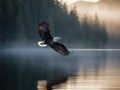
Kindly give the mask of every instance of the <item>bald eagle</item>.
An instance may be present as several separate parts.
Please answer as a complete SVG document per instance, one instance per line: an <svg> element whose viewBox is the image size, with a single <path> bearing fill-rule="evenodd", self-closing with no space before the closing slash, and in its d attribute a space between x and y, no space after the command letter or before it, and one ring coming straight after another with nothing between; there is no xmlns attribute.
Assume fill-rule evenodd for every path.
<svg viewBox="0 0 120 90"><path fill-rule="evenodd" d="M61 55L69 55L70 53L66 47L62 44L58 42L57 41L61 38L59 37L54 37L56 38L52 37L52 36L49 29L49 24L47 22L43 22L39 24L38 27L38 32L40 36L43 41L42 42L38 42L38 45L45 46L49 45L47 46L49 46L54 50ZM56 40L55 41L55 39L56 39Z"/></svg>

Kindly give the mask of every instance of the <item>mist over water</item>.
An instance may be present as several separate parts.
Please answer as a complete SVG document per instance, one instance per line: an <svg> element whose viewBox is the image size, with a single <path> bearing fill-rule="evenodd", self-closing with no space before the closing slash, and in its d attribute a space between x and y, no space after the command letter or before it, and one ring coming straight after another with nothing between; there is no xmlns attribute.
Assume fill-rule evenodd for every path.
<svg viewBox="0 0 120 90"><path fill-rule="evenodd" d="M119 58L120 51L109 51L85 50L81 50L69 49L72 53L68 56L63 56L59 55L51 49L47 49L43 48L44 49L38 48L6 48L2 49L1 48L0 61L0 88L6 90L10 89L15 90L37 90L37 85L38 81L43 81L43 80L47 82L47 86L44 87L46 88L50 88L47 90L55 90L51 88L53 88L66 90L70 90L74 89L75 90L79 87L79 90L86 90L88 86L90 88L107 88L107 90L118 90L116 89L111 89L112 87L119 88L120 83L118 81L120 77L119 68L120 63ZM99 90L103 90L105 89L101 89Z"/></svg>

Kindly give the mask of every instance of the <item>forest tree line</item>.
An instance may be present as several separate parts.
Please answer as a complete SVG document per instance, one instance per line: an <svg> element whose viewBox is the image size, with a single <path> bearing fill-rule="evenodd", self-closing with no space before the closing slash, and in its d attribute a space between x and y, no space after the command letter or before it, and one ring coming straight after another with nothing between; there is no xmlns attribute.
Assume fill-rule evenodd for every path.
<svg viewBox="0 0 120 90"><path fill-rule="evenodd" d="M103 24L100 23L99 18L97 14L95 14L95 19L93 24L91 26L88 22L87 14L86 16L85 14L82 21L79 21L75 11L76 10L72 10L68 15L68 12L66 8L66 5L62 5L56 0L57 1L53 0L0 0L0 45L9 45L12 43L23 45L28 45L28 42L30 46L31 45L36 46L38 41L41 40L38 34L37 29L37 25L42 21L47 21L50 25L50 29L53 36L58 36L62 37L62 42L66 44L71 47L77 46L78 47L104 47L107 43L108 39L105 22L101 23Z"/></svg>

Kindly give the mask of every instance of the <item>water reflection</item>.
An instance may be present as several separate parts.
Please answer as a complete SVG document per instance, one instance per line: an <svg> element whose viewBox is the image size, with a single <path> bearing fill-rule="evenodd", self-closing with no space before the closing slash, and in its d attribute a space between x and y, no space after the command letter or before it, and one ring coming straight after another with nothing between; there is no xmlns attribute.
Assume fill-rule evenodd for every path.
<svg viewBox="0 0 120 90"><path fill-rule="evenodd" d="M2 89L11 90L9 89L16 90L44 90L118 90L120 85L120 81L119 83L120 77L119 69L120 61L119 62L120 55L119 57L120 52L119 51L115 52L111 51L76 51L74 50L72 54L69 56L61 56L57 55L54 51L47 49L41 50L43 49L33 49L27 48L25 49L8 49L4 50L0 56L0 89ZM43 87L42 88L42 89L39 88Z"/></svg>

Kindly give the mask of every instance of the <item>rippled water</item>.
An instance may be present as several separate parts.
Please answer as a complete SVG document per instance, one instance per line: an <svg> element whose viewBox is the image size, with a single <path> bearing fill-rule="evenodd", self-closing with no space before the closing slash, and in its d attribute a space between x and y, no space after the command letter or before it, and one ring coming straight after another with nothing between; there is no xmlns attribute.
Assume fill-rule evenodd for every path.
<svg viewBox="0 0 120 90"><path fill-rule="evenodd" d="M10 48L8 49L1 49L0 58L0 90L120 90L120 51L118 50L88 50L80 49L82 50L71 49L70 51L72 52L70 56L61 56L57 54L52 50L50 49L30 48Z"/></svg>

